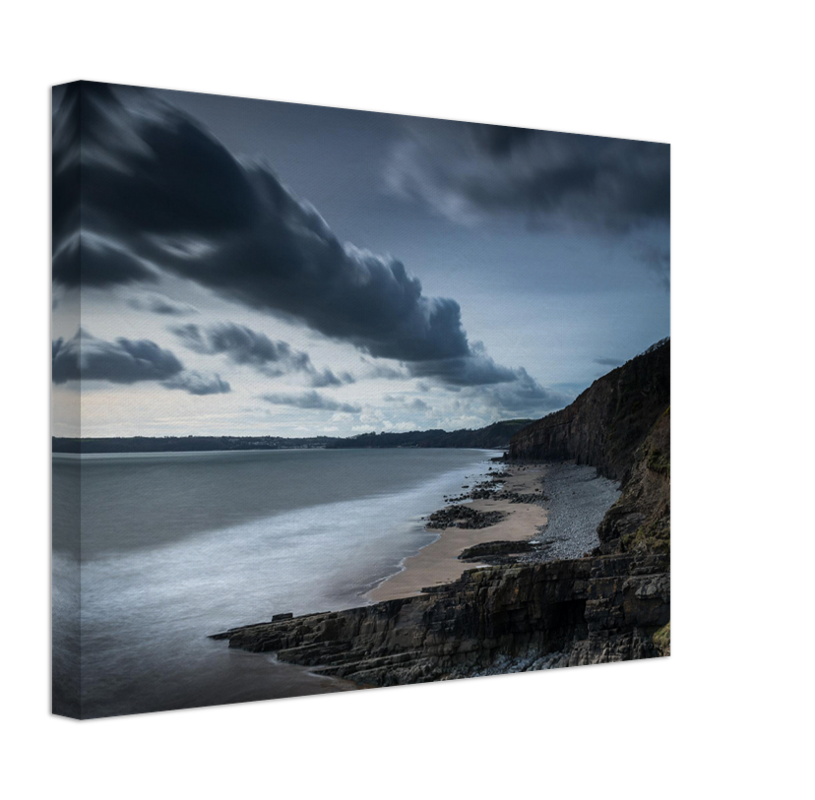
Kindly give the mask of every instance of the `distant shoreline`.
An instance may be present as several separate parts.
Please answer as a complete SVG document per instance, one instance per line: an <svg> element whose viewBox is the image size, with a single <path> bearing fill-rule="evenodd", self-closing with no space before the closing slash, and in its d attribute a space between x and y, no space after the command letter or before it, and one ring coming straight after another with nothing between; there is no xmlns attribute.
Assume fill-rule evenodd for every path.
<svg viewBox="0 0 815 800"><path fill-rule="evenodd" d="M80 438L52 437L52 452L63 454L101 454L106 453L117 454L140 453L244 451L291 449L325 449L328 441L327 437L308 439L285 439L281 437L134 437Z"/></svg>
<svg viewBox="0 0 815 800"><path fill-rule="evenodd" d="M242 436L92 437L52 437L52 452L81 454L116 453L247 451L293 449L378 449L401 448L449 448L507 450L512 436L532 421L524 419L498 421L481 429L411 431L402 433L373 432L347 438L322 436L314 437Z"/></svg>

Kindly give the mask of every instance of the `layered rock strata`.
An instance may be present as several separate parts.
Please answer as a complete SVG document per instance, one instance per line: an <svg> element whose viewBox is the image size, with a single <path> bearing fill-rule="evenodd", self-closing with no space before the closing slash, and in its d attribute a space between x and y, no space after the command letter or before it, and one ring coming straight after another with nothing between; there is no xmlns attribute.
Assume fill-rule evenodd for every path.
<svg viewBox="0 0 815 800"><path fill-rule="evenodd" d="M668 560L666 555L623 554L519 566L508 566L471 570L455 583L427 590L423 595L342 611L308 615L239 628L212 637L229 640L229 646L256 652L276 652L280 660L318 668L318 672L366 684L383 686L460 677L483 669L499 658L522 659L556 652L565 654L550 666L567 666L659 656L659 651L652 638L670 620Z"/></svg>

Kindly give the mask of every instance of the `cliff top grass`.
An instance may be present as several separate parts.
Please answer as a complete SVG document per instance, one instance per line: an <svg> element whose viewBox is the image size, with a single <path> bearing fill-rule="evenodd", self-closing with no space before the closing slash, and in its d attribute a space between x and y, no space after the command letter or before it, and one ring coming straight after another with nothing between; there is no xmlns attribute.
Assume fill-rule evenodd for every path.
<svg viewBox="0 0 815 800"><path fill-rule="evenodd" d="M671 639L670 634L670 621L667 624L654 633L653 638L654 644L663 656L670 656L670 650Z"/></svg>
<svg viewBox="0 0 815 800"><path fill-rule="evenodd" d="M624 552L641 553L653 552L654 553L670 553L670 524L669 519L659 518L639 527L635 532L623 536L621 540L621 547Z"/></svg>

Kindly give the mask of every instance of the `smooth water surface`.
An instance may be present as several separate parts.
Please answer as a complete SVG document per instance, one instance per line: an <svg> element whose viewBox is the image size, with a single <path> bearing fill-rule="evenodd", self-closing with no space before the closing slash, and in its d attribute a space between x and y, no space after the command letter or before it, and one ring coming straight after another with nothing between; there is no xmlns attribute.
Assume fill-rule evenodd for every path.
<svg viewBox="0 0 815 800"><path fill-rule="evenodd" d="M207 635L231 627L267 620L279 612L306 613L352 607L366 602L362 595L383 578L399 570L400 561L437 537L425 531L420 518L443 505L443 498L486 470L489 452L474 450L310 450L74 456L53 456L54 636L55 710L69 710L70 676L78 671L70 659L80 632L72 622L78 607L77 583L81 579L81 688L83 717L101 716L251 700L331 690L339 685L294 666L274 663L269 657L228 650L225 643L208 640ZM77 527L81 529L80 549L75 549Z"/></svg>

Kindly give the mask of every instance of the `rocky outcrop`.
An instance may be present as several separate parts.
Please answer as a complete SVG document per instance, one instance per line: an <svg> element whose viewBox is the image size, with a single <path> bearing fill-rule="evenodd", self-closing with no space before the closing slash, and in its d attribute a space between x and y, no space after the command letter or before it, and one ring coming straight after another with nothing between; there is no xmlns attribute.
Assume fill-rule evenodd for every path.
<svg viewBox="0 0 815 800"><path fill-rule="evenodd" d="M562 654L549 666L568 666L661 656L653 636L670 620L670 590L667 555L623 554L519 566L493 567L468 571L457 583L426 589L423 595L343 611L314 614L234 629L211 638L229 640L229 646L256 652L276 652L280 660L315 667L316 671L367 685L383 686L462 677L483 670L500 659L532 660L553 653Z"/></svg>
<svg viewBox="0 0 815 800"><path fill-rule="evenodd" d="M468 506L458 504L454 504L431 514L425 525L427 529L442 530L452 527L457 527L463 529L482 529L497 524L507 515L499 511L479 511Z"/></svg>
<svg viewBox="0 0 815 800"><path fill-rule="evenodd" d="M502 541L497 541L481 543L468 547L459 554L458 559L462 561L483 561L487 559L491 560L505 557L509 555L517 555L523 553L537 552L538 546L526 541Z"/></svg>
<svg viewBox="0 0 815 800"><path fill-rule="evenodd" d="M468 571L458 582L426 590L426 594L344 611L316 614L232 630L214 637L229 639L229 646L257 652L275 651L282 660L310 666L320 665L319 672L371 685L388 685L439 680L488 666L498 654L513 656L561 651L568 643L587 634L584 612L587 599L591 559L515 567L497 567Z"/></svg>

